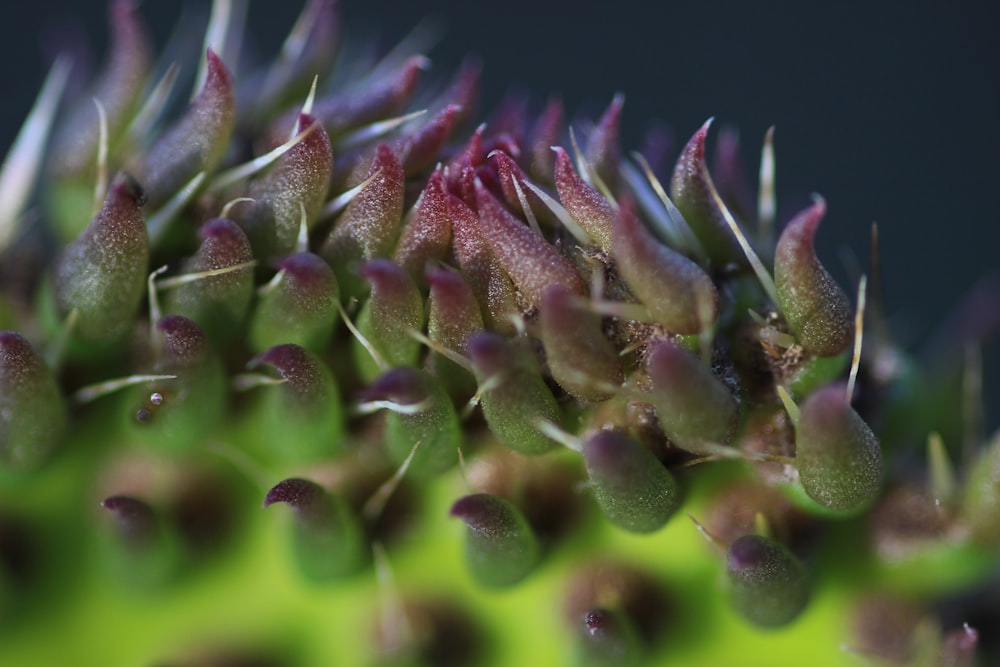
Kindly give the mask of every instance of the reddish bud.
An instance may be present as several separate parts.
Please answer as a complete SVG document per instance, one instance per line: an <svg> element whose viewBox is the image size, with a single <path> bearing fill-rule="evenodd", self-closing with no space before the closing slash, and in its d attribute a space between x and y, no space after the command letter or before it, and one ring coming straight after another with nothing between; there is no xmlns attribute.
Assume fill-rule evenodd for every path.
<svg viewBox="0 0 1000 667"><path fill-rule="evenodd" d="M672 332L682 334L699 333L716 321L718 314L718 294L710 277L696 263L657 241L637 218L632 200L626 197L621 203L612 228L613 254L619 274L655 320Z"/></svg>
<svg viewBox="0 0 1000 667"><path fill-rule="evenodd" d="M612 250L612 223L615 216L614 210L606 199L578 176L566 151L558 146L555 150L555 166L554 179L560 201L570 214L575 219L597 246L607 251Z"/></svg>
<svg viewBox="0 0 1000 667"><path fill-rule="evenodd" d="M43 360L34 351L28 341L19 334L11 331L1 331L0 336L0 467L12 469L30 469L38 466L46 460L58 444L67 426L66 408L55 378Z"/></svg>
<svg viewBox="0 0 1000 667"><path fill-rule="evenodd" d="M790 328L804 349L817 356L833 356L845 350L851 343L853 332L851 307L847 296L821 264L816 256L814 241L816 231L826 210L825 202L818 198L813 206L803 211L792 220L781 234L776 247L774 272L780 308Z"/></svg>

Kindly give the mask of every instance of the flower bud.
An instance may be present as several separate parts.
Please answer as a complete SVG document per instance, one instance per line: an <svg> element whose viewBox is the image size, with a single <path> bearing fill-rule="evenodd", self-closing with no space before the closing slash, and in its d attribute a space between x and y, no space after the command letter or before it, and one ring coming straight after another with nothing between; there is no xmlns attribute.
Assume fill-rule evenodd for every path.
<svg viewBox="0 0 1000 667"><path fill-rule="evenodd" d="M130 329L137 309L145 293L149 251L148 235L141 208L145 202L143 191L131 177L121 173L112 181L102 208L81 235L65 249L56 266L55 279L55 293L60 312L65 316L75 309L78 315L72 332L87 342L110 343L120 340Z"/></svg>
<svg viewBox="0 0 1000 667"><path fill-rule="evenodd" d="M620 528L635 533L650 533L663 527L680 505L681 492L673 476L648 449L621 432L611 431L600 431L585 441L582 452L596 501L603 514Z"/></svg>
<svg viewBox="0 0 1000 667"><path fill-rule="evenodd" d="M671 198L716 269L732 263L742 267L747 265L746 258L711 194L709 174L705 154L705 143L711 119L696 132L683 149L674 169L671 185Z"/></svg>
<svg viewBox="0 0 1000 667"><path fill-rule="evenodd" d="M338 308L339 289L332 269L317 255L306 252L291 255L281 261L277 278L260 296L250 321L249 338L251 348L258 352L283 343L294 343L316 354L321 354L329 344L339 315Z"/></svg>
<svg viewBox="0 0 1000 667"><path fill-rule="evenodd" d="M454 406L438 380L424 371L403 366L389 370L364 391L364 399L390 403L385 419L385 443L391 459L397 464L403 464L415 445L417 449L406 474L422 478L434 476L454 466L458 460L458 450L462 442L461 430Z"/></svg>
<svg viewBox="0 0 1000 667"><path fill-rule="evenodd" d="M491 252L488 244L481 232L477 215L463 200L448 193L448 209L453 231L453 246L459 269L475 295L486 327L503 334L514 334L513 320L521 315L514 285Z"/></svg>
<svg viewBox="0 0 1000 667"><path fill-rule="evenodd" d="M127 0L116 0L109 4L109 35L111 43L107 59L91 90L79 100L54 140L53 154L59 156L52 165L60 176L81 176L87 179L92 178L97 159L99 138L99 118L93 100L100 102L105 114L109 149L115 148L132 118L148 77L151 61L151 44L145 27L139 17L134 4Z"/></svg>
<svg viewBox="0 0 1000 667"><path fill-rule="evenodd" d="M755 625L766 628L783 626L794 620L804 610L810 595L809 575L800 560L779 543L758 535L746 535L733 542L728 550L726 567L730 586L730 600L735 610L745 619Z"/></svg>
<svg viewBox="0 0 1000 667"><path fill-rule="evenodd" d="M630 289L639 299L653 318L670 332L682 334L699 333L714 323L718 317L718 294L710 277L695 263L679 253L658 242L636 217L634 203L626 197L621 203L612 227L612 247L617 270Z"/></svg>
<svg viewBox="0 0 1000 667"><path fill-rule="evenodd" d="M400 231L403 210L404 178L401 164L390 148L384 144L379 146L367 171L354 184L375 176L374 180L355 196L338 219L319 253L332 267L340 285L342 298L359 297L366 293L365 286L356 273L358 264L364 261L392 256Z"/></svg>
<svg viewBox="0 0 1000 667"><path fill-rule="evenodd" d="M162 585L176 573L179 563L178 545L175 537L168 529L158 511L145 501L129 496L120 495L110 497L102 501L101 506L109 512L113 520L113 534L108 549L109 570L122 579L129 586L142 589Z"/></svg>
<svg viewBox="0 0 1000 667"><path fill-rule="evenodd" d="M166 294L163 307L165 312L183 315L196 322L217 343L229 340L242 332L254 291L254 273L251 265L238 269L204 277L172 287ZM197 253L182 264L181 276L226 269L253 261L253 256L249 242L243 230L233 221L225 218L215 218L205 223L198 231L202 241Z"/></svg>
<svg viewBox="0 0 1000 667"><path fill-rule="evenodd" d="M326 491L318 485L305 479L291 478L281 482L268 491L264 501L265 508L275 503L286 503L291 507L295 521L293 535L293 553L302 574L309 580L324 581L346 577L359 571L367 561L367 548L360 520L341 498Z"/></svg>
<svg viewBox="0 0 1000 667"><path fill-rule="evenodd" d="M200 172L211 173L223 157L235 124L235 103L231 75L219 57L210 48L207 53L207 76L203 87L183 117L165 132L142 159L137 174L149 197L150 206L155 210L161 206Z"/></svg>
<svg viewBox="0 0 1000 667"><path fill-rule="evenodd" d="M434 163L437 159L450 136L461 111L460 107L453 104L449 104L428 120L424 125L408 135L404 135L395 147L401 161L405 175L411 177L419 174Z"/></svg>
<svg viewBox="0 0 1000 667"><path fill-rule="evenodd" d="M550 98L545 107L539 115L532 129L527 145L528 170L531 177L540 183L547 184L553 184L553 170L555 159L551 148L560 142L564 126L564 110L562 101L557 98Z"/></svg>
<svg viewBox="0 0 1000 667"><path fill-rule="evenodd" d="M532 307L540 305L542 292L549 284L560 284L573 293L582 295L586 293L586 287L578 272L564 256L538 233L516 218L477 179L475 186L476 199L479 212L478 222L480 233L490 251L522 295Z"/></svg>
<svg viewBox="0 0 1000 667"><path fill-rule="evenodd" d="M840 511L851 511L866 505L876 497L881 480L882 466L880 445L874 433L849 404L843 385L838 383L819 390L808 397L801 406L801 414L796 425L796 464L802 486L808 496L824 507Z"/></svg>
<svg viewBox="0 0 1000 667"><path fill-rule="evenodd" d="M142 431L143 438L158 449L172 451L187 451L204 443L206 436L224 419L228 388L222 365L203 329L190 319L179 315L169 315L157 321L156 326L162 343L156 368L157 374L177 376L172 379L157 381L143 386L139 391L140 405L130 416L131 422Z"/></svg>
<svg viewBox="0 0 1000 667"><path fill-rule="evenodd" d="M261 401L257 410L260 427L257 434L263 448L272 460L293 463L313 462L331 457L342 448L344 420L339 392L330 372L320 360L305 349L293 344L284 344L269 349L250 362L250 367L262 365L272 366L284 382L261 388Z"/></svg>
<svg viewBox="0 0 1000 667"><path fill-rule="evenodd" d="M393 256L397 264L407 271L417 284L423 284L425 268L431 260L445 260L450 247L452 234L447 197L444 188L444 179L443 170L438 168L430 176L408 224L403 228L399 243Z"/></svg>
<svg viewBox="0 0 1000 667"><path fill-rule="evenodd" d="M391 366L413 366L417 364L421 349L420 344L410 333L422 330L424 317L423 308L423 299L416 286L405 271L389 259L375 259L361 266L360 273L371 282L371 295L359 313L356 324L357 328L373 347L382 360ZM354 349L354 358L363 378L370 381L379 375L380 369L369 352L357 342Z"/></svg>
<svg viewBox="0 0 1000 667"><path fill-rule="evenodd" d="M519 510L515 506L499 497L487 494L475 494L461 498L453 504L450 512L451 516L460 518L466 525L465 561L472 577L482 585L492 587L503 587L512 585L522 580L534 570L540 558L540 546L530 526Z"/></svg>
<svg viewBox="0 0 1000 667"><path fill-rule="evenodd" d="M555 149L555 166L554 179L560 201L570 214L575 219L597 246L609 252L612 250L612 225L615 215L615 211L605 197L599 193L580 178L575 170L568 154L563 148L559 147Z"/></svg>
<svg viewBox="0 0 1000 667"><path fill-rule="evenodd" d="M66 408L55 378L41 357L36 354L26 339L13 331L1 331L0 336L0 467L14 470L35 468L45 461L59 443L67 424Z"/></svg>
<svg viewBox="0 0 1000 667"><path fill-rule="evenodd" d="M636 631L631 621L620 612L599 608L590 610L583 615L577 637L576 664L580 667L626 667L640 664L641 653Z"/></svg>
<svg viewBox="0 0 1000 667"><path fill-rule="evenodd" d="M647 368L653 387L646 397L653 406L663 430L676 445L695 453L705 453L705 445L726 444L733 438L739 419L739 405L728 389L714 376L709 368L693 355L674 343L663 341L653 347L647 361Z"/></svg>
<svg viewBox="0 0 1000 667"><path fill-rule="evenodd" d="M492 433L507 447L523 454L540 454L552 449L555 443L539 429L539 421L560 425L561 420L558 405L551 391L545 383L533 359L502 337L492 332L482 331L469 340L469 351L481 393L480 406Z"/></svg>
<svg viewBox="0 0 1000 667"><path fill-rule="evenodd" d="M961 500L961 516L969 527L972 539L982 544L991 545L1000 544L1000 435L993 437L992 442L977 455L970 467Z"/></svg>
<svg viewBox="0 0 1000 667"><path fill-rule="evenodd" d="M467 355L467 341L484 327L478 304L467 282L459 272L443 267L429 269L425 277L430 289L426 308L428 313L428 338L438 344L462 355ZM431 349L428 358L427 369L442 381L452 396L468 398L475 392L475 379L471 373L442 354Z"/></svg>
<svg viewBox="0 0 1000 667"><path fill-rule="evenodd" d="M621 113L624 102L624 96L620 93L615 95L611 103L588 138L585 150L585 155L587 160L600 179L610 188L615 188L619 181L619 170L621 162L621 152L619 139L621 119Z"/></svg>
<svg viewBox="0 0 1000 667"><path fill-rule="evenodd" d="M268 173L253 183L247 195L254 200L252 204L234 207L234 218L247 234L257 258L264 260L289 254L296 248L304 215L307 226L312 226L323 209L331 177L333 158L329 137L316 119L307 114L300 114L298 124L299 132L309 131L308 135L281 155Z"/></svg>
<svg viewBox="0 0 1000 667"><path fill-rule="evenodd" d="M819 198L813 206L803 211L791 221L782 233L776 246L774 273L780 309L797 340L805 350L815 355L824 357L833 356L845 350L851 343L853 332L851 307L847 297L816 257L814 242L815 233L826 208L825 202Z"/></svg>
<svg viewBox="0 0 1000 667"><path fill-rule="evenodd" d="M618 353L603 332L601 316L587 310L585 304L574 303L575 296L561 285L552 284L543 291L540 313L541 338L546 354L547 363L553 378L569 393L585 401L600 401L609 398L616 387L622 384L624 375Z"/></svg>

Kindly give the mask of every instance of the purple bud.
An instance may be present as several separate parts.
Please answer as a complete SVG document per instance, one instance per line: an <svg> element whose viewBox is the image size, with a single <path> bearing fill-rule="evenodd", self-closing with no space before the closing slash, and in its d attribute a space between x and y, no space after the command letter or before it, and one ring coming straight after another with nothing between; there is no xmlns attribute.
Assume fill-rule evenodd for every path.
<svg viewBox="0 0 1000 667"><path fill-rule="evenodd" d="M736 239L711 195L709 185L710 179L705 156L705 144L710 120L697 131L684 148L675 166L671 184L671 197L716 269L732 263L742 266L746 265L746 259Z"/></svg>
<svg viewBox="0 0 1000 667"><path fill-rule="evenodd" d="M429 339L442 346L463 355L467 354L466 343L476 333L485 328L478 304L468 284L461 274L456 271L443 267L429 269L426 278L430 291L427 303L428 323L427 334ZM450 395L465 400L473 395L476 387L474 378L469 372L438 352L431 350L428 358L427 369L444 383Z"/></svg>
<svg viewBox="0 0 1000 667"><path fill-rule="evenodd" d="M463 200L450 194L447 197L454 241L453 248L461 274L465 277L479 304L483 320L487 328L506 334L514 334L514 318L520 316L516 290L510 278L500 267L481 232L478 217Z"/></svg>
<svg viewBox="0 0 1000 667"><path fill-rule="evenodd" d="M748 183L743 170L740 149L739 134L734 128L723 128L719 134L716 146L714 165L715 181L718 193L735 217L740 220L753 220L756 216L753 202Z"/></svg>
<svg viewBox="0 0 1000 667"><path fill-rule="evenodd" d="M611 103L588 138L585 150L585 157L599 177L609 188L615 188L619 180L619 171L621 162L620 135L621 114L624 101L624 96L620 93L615 95Z"/></svg>
<svg viewBox="0 0 1000 667"><path fill-rule="evenodd" d="M694 262L672 249L658 242L637 218L632 200L626 196L621 203L612 228L613 254L619 274L657 322L673 333L686 334L699 333L714 323L718 316L718 293L710 277Z"/></svg>
<svg viewBox="0 0 1000 667"><path fill-rule="evenodd" d="M443 170L439 167L430 176L409 222L403 229L394 256L396 263L408 272L415 282L422 285L425 268L428 262L435 260L444 260L449 251L452 235L452 226L449 214L448 201L445 187Z"/></svg>
<svg viewBox="0 0 1000 667"><path fill-rule="evenodd" d="M541 183L551 184L553 180L554 155L551 148L560 142L562 136L564 121L564 111L562 102L557 98L551 98L539 116L531 131L529 140L527 157L529 161L528 171L532 178Z"/></svg>
<svg viewBox="0 0 1000 667"><path fill-rule="evenodd" d="M405 174L409 177L420 173L435 162L451 135L461 110L458 106L450 104L432 117L422 126L411 134L405 136L398 142L397 149Z"/></svg>
<svg viewBox="0 0 1000 667"><path fill-rule="evenodd" d="M615 215L614 210L606 199L578 176L566 151L559 146L555 151L555 167L554 178L560 201L570 214L580 225L597 246L607 251L612 250L612 225Z"/></svg>
<svg viewBox="0 0 1000 667"><path fill-rule="evenodd" d="M403 210L404 176L401 164L391 148L384 144L379 146L367 171L354 183L376 176L350 203L339 218L319 253L333 268L342 292L342 298L361 296L367 291L355 272L357 263L374 259L391 257L399 237Z"/></svg>
<svg viewBox="0 0 1000 667"><path fill-rule="evenodd" d="M550 450L555 445L539 428L538 422L545 421L558 426L561 421L560 412L554 396L544 381L533 359L499 334L485 331L476 335L469 341L468 348L481 393L480 405L490 430L507 447L524 454L540 454Z"/></svg>
<svg viewBox="0 0 1000 667"><path fill-rule="evenodd" d="M825 201L819 199L809 208L804 210L791 221L782 233L776 246L774 271L780 309L797 340L806 351L818 356L833 356L845 350L851 343L853 332L851 307L846 295L820 263L815 253L814 236L826 209Z"/></svg>
<svg viewBox="0 0 1000 667"><path fill-rule="evenodd" d="M377 259L366 263L361 268L359 273L371 283L371 295L357 316L357 327L384 361L391 366L413 366L419 361L420 343L412 336L412 331L422 331L424 322L423 299L417 287L406 272L389 259ZM357 344L354 356L362 376L366 380L374 379L380 372L380 367L372 360L370 352Z"/></svg>
<svg viewBox="0 0 1000 667"><path fill-rule="evenodd" d="M543 288L553 283L561 285L573 293L582 295L586 293L586 286L577 271L567 258L539 234L516 218L477 180L475 187L476 197L479 213L479 230L491 253L529 304L534 307L540 305Z"/></svg>
<svg viewBox="0 0 1000 667"><path fill-rule="evenodd" d="M276 503L286 503L292 508L295 519L295 529L293 533L293 553L301 571L308 579L319 581L343 578L357 572L366 563L368 550L360 520L342 499L329 493L313 482L304 479L292 478L280 482L267 493L264 502L264 508Z"/></svg>
<svg viewBox="0 0 1000 667"><path fill-rule="evenodd" d="M301 133L312 128L308 135L283 154L267 174L253 184L247 195L255 201L252 205L236 207L234 218L245 230L253 246L255 256L263 260L288 254L295 249L302 222L303 210L307 225L313 225L321 211L327 195L333 164L333 156L329 138L322 126L309 114L300 114L298 127Z"/></svg>
<svg viewBox="0 0 1000 667"><path fill-rule="evenodd" d="M577 659L575 664L581 667L633 667L640 664L640 651L636 630L630 620L619 612L601 608L589 610L583 614L577 640Z"/></svg>
<svg viewBox="0 0 1000 667"><path fill-rule="evenodd" d="M364 391L365 400L387 401L399 406L399 410L390 408L385 417L385 442L391 459L398 465L405 461L415 445L417 449L406 473L421 478L436 476L458 463L458 450L462 443L462 434L455 408L440 382L435 377L414 368L398 367L386 372Z"/></svg>
<svg viewBox="0 0 1000 667"><path fill-rule="evenodd" d="M114 519L117 533L129 548L143 549L149 547L158 539L162 538L160 522L156 512L149 504L141 500L127 496L113 496L102 501L101 505L104 509L108 510Z"/></svg>
<svg viewBox="0 0 1000 667"><path fill-rule="evenodd" d="M255 433L261 447L273 460L292 463L312 462L334 456L343 446L344 419L339 391L329 370L317 357L303 348L293 344L284 344L269 349L250 362L250 366L267 365L273 367L284 382L257 390L262 394L257 413L259 428Z"/></svg>
<svg viewBox="0 0 1000 667"><path fill-rule="evenodd" d="M131 328L135 314L145 293L149 251L148 235L142 212L145 196L136 182L126 174L120 173L112 181L102 208L80 237L66 247L57 265L55 275L56 300L63 317L75 310L79 313L72 333L87 341L108 343L121 339Z"/></svg>
<svg viewBox="0 0 1000 667"><path fill-rule="evenodd" d="M182 118L166 131L141 160L138 176L148 194L151 207L157 209L200 172L211 173L223 157L235 124L235 102L231 75L219 57L210 48L207 52L207 75L203 88Z"/></svg>
<svg viewBox="0 0 1000 667"><path fill-rule="evenodd" d="M99 118L93 100L99 101L106 115L109 147L114 147L129 123L145 86L151 62L151 44L145 27L140 20L134 3L128 0L116 0L109 4L109 34L111 43L107 61L92 88L76 105L55 139L53 154L58 156L53 165L59 174L75 175L82 174L90 175L96 165L99 136Z"/></svg>

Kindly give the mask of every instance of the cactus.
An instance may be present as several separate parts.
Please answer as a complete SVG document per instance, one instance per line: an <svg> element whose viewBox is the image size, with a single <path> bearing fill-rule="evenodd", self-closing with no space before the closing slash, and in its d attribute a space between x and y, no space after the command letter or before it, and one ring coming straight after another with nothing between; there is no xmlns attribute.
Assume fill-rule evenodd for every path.
<svg viewBox="0 0 1000 667"><path fill-rule="evenodd" d="M514 103L488 114L475 109L479 69L463 65L449 85L423 85L424 57L398 48L379 60L339 51L337 2L309 0L279 59L256 73L234 74L223 46L201 52L189 107L173 117L167 110L182 78L158 77L141 15L127 0L111 0L113 48L89 96L60 102L68 73L57 62L1 172L0 254L0 662L15 665L719 665L985 665L998 658L964 620L989 599L1000 556L1000 435L979 436L976 364L955 391L956 373L921 367L895 344L865 276L846 291L824 267L814 244L827 205L819 196L772 240L770 138L766 142L758 213L732 193L743 191L734 143L720 137L716 168L706 162L709 122L697 130L666 173L620 147L623 98L617 95L585 135L564 124L562 103L550 100L533 121ZM209 34L236 30L216 12Z"/></svg>

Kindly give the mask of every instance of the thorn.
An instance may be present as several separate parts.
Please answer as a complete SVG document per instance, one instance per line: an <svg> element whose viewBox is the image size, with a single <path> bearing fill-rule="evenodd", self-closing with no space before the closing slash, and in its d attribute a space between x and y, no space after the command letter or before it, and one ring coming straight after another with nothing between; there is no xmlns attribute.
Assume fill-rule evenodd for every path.
<svg viewBox="0 0 1000 667"><path fill-rule="evenodd" d="M775 177L775 157L773 141L775 127L772 125L766 132L762 148L759 172L758 217L758 242L765 248L773 247L774 241L776 210Z"/></svg>
<svg viewBox="0 0 1000 667"><path fill-rule="evenodd" d="M862 275L858 285L857 306L855 317L855 333L852 359L846 391L846 399L849 405L853 401L854 390L861 362L866 302L867 276Z"/></svg>
<svg viewBox="0 0 1000 667"><path fill-rule="evenodd" d="M96 97L92 99L98 114L98 133L97 172L95 180L94 201L91 217L96 216L103 204L105 198L107 186L107 169L109 145L109 133L106 109Z"/></svg>
<svg viewBox="0 0 1000 667"><path fill-rule="evenodd" d="M83 405L125 388L139 384L176 379L177 375L149 375L138 374L116 379L104 381L82 387L73 394L73 401L79 405Z"/></svg>
<svg viewBox="0 0 1000 667"><path fill-rule="evenodd" d="M791 419L794 426L798 424L801 413L799 408L791 397L786 389L782 386L777 386L777 392L787 413Z"/></svg>
<svg viewBox="0 0 1000 667"><path fill-rule="evenodd" d="M708 531L706 527L699 522L690 512L687 516L694 524L699 533L704 537L709 544L722 555L726 554L729 548L727 544L719 538Z"/></svg>
<svg viewBox="0 0 1000 667"><path fill-rule="evenodd" d="M933 432L928 435L927 450L929 473L929 490L938 505L948 505L953 498L956 486L956 480L955 473L942 438L939 433Z"/></svg>
<svg viewBox="0 0 1000 667"><path fill-rule="evenodd" d="M362 510L362 517L370 523L374 523L382 514L389 501L401 482L415 455L422 441L417 439L406 458L393 475L377 489L365 503Z"/></svg>

